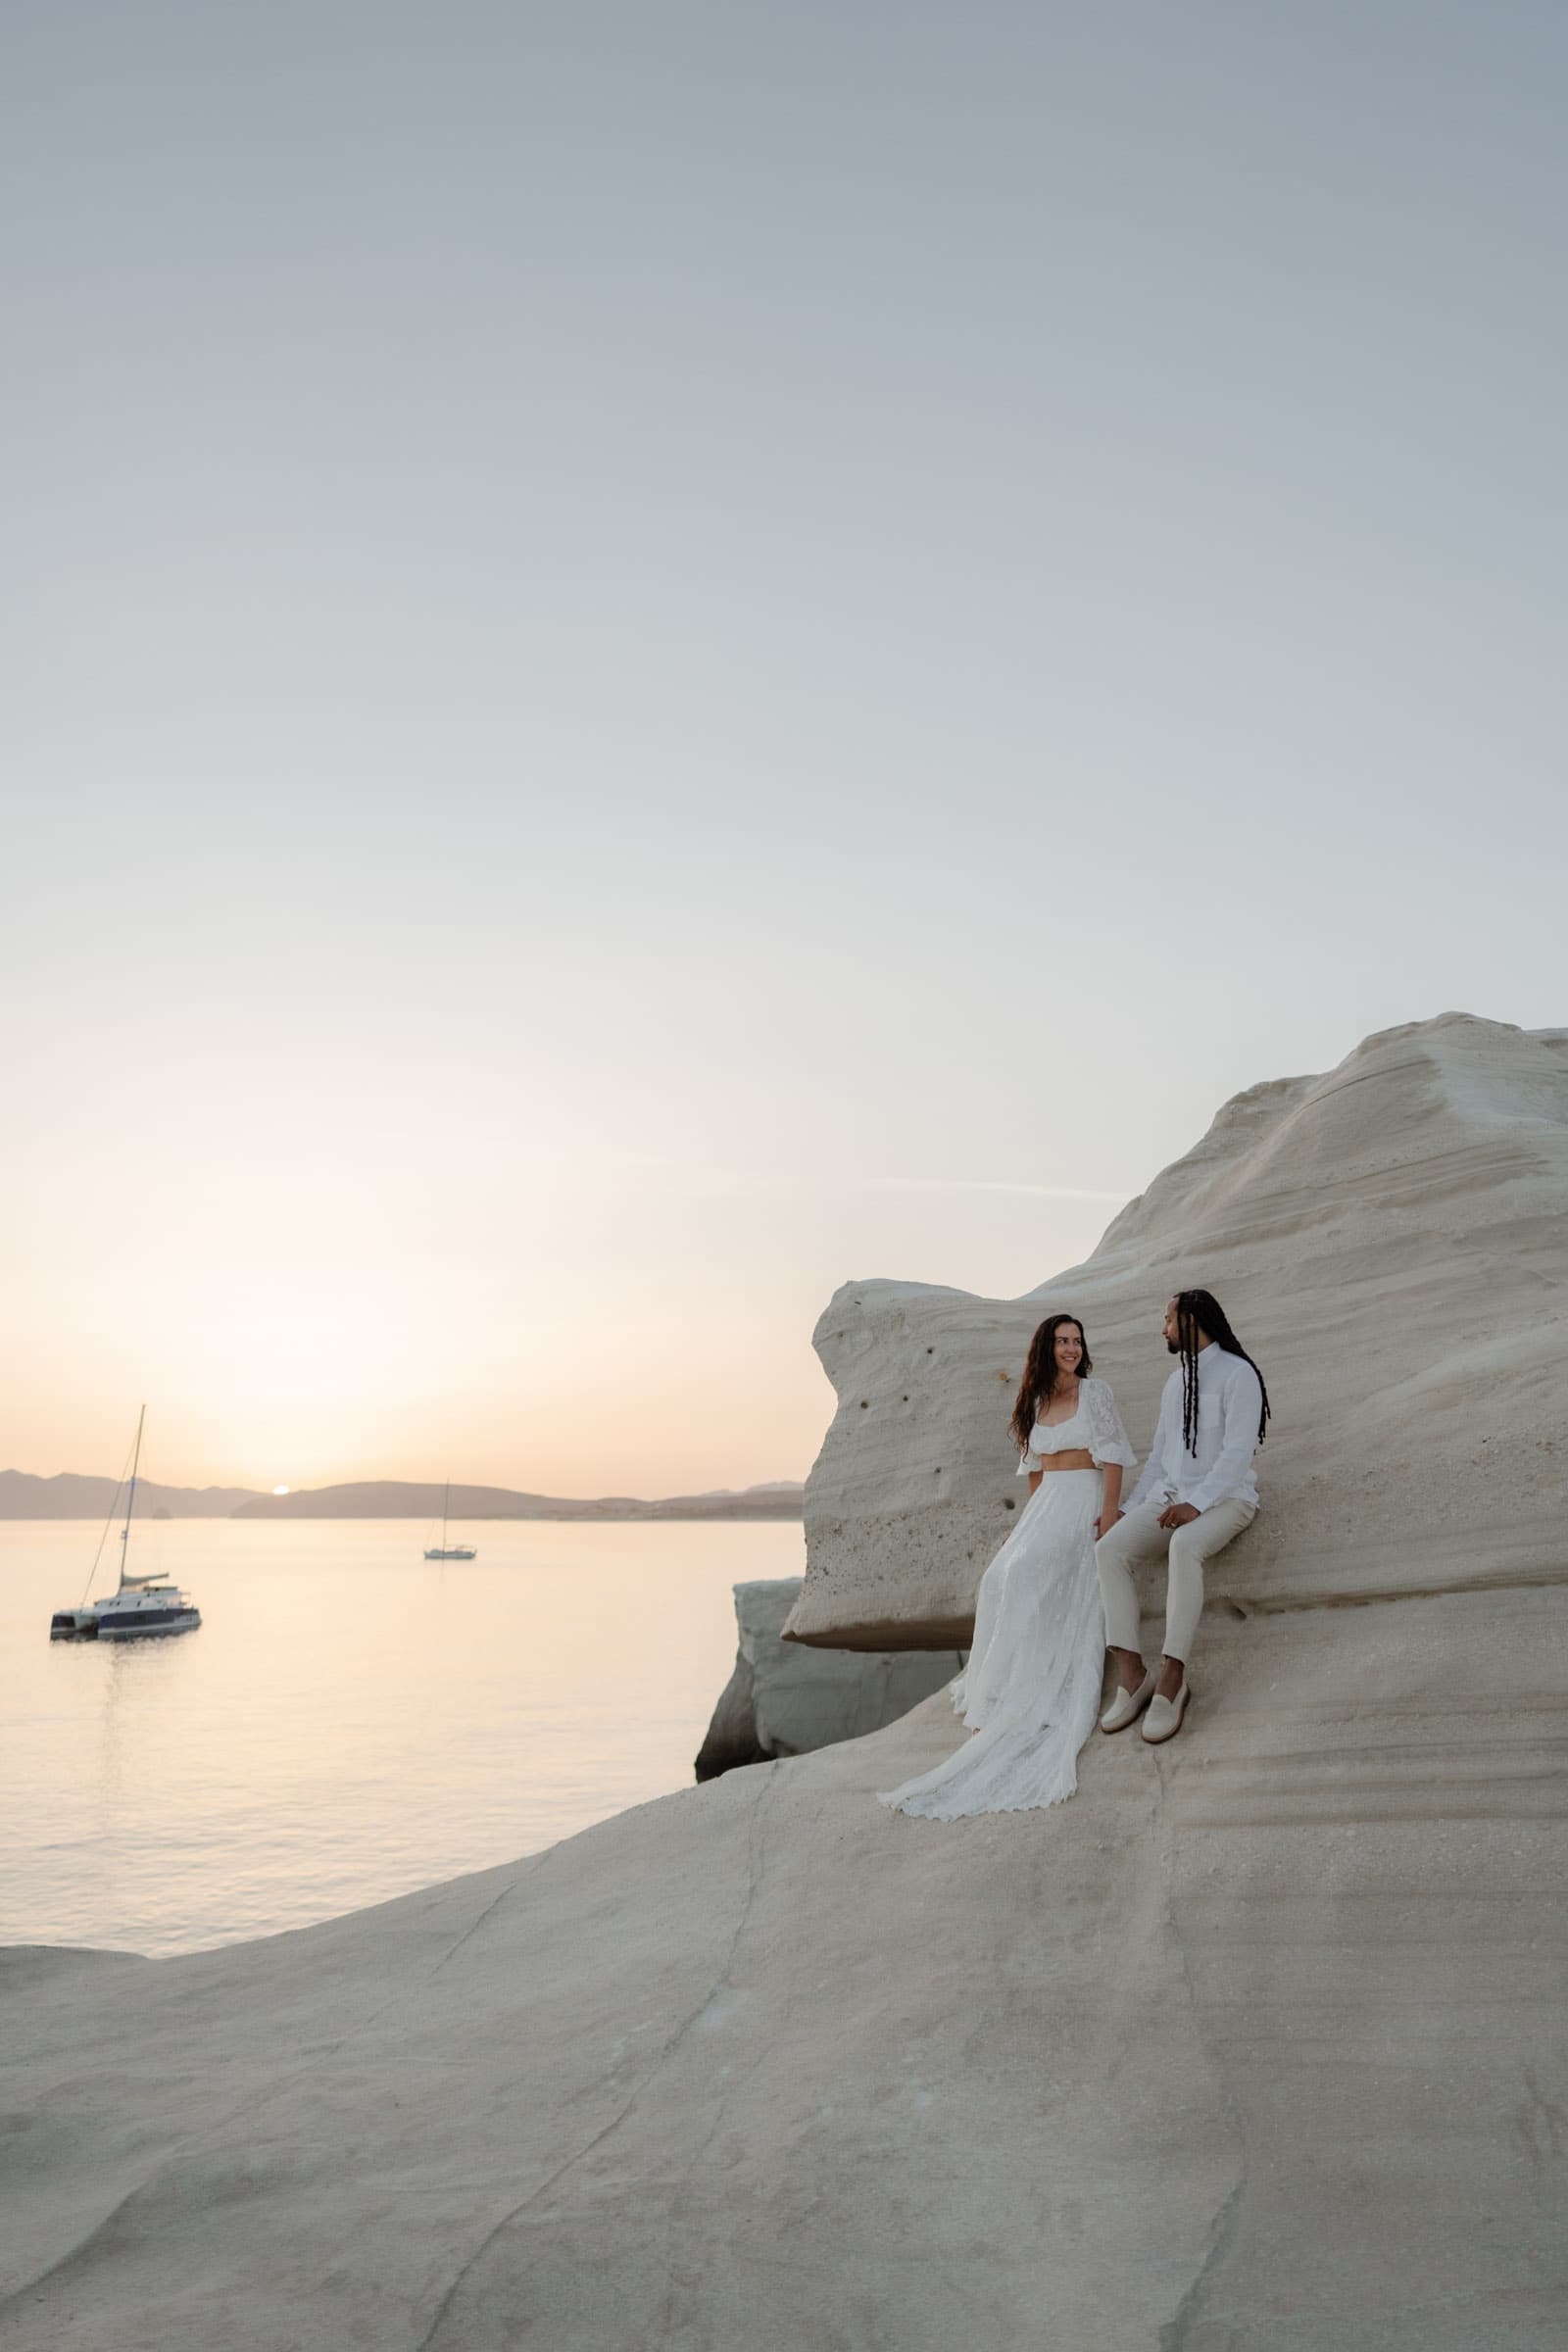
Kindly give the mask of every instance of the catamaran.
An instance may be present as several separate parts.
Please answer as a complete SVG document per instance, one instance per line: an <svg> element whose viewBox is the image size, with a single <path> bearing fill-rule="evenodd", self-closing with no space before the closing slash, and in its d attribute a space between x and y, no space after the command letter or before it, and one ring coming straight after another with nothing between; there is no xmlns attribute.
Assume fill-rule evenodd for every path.
<svg viewBox="0 0 1568 2352"><path fill-rule="evenodd" d="M451 1483L449 1479L444 1490L441 1541L439 1546L426 1548L423 1555L426 1560L472 1560L477 1556L475 1547L461 1544L449 1546L447 1541L448 1515Z"/></svg>
<svg viewBox="0 0 1568 2352"><path fill-rule="evenodd" d="M200 1611L185 1593L157 1571L133 1572L128 1569L127 1554L146 1404L142 1405L138 1422L124 1524L121 1533L120 1580L115 1593L52 1614L50 1640L118 1640L183 1633L201 1626ZM88 1577L89 1588L97 1562Z"/></svg>

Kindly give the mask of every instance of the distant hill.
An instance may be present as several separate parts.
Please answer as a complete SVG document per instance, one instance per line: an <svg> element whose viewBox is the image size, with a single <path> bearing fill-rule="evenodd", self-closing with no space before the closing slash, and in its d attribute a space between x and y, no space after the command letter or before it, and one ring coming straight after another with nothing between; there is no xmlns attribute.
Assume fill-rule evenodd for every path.
<svg viewBox="0 0 1568 2352"><path fill-rule="evenodd" d="M108 1513L118 1491L114 1479L63 1473L47 1478L13 1470L0 1471L0 1520L40 1519L103 1519ZM152 1517L164 1512L171 1518L228 1516L255 1496L259 1491L239 1488L181 1489L139 1479L137 1489L137 1513Z"/></svg>
<svg viewBox="0 0 1568 2352"><path fill-rule="evenodd" d="M453 1486L450 1506L451 1522L479 1519L596 1520L801 1519L803 1488L799 1482L773 1482L738 1491L726 1490L657 1499L617 1496L591 1498L559 1497L493 1487ZM243 1517L439 1519L443 1493L442 1485L390 1481L351 1483L276 1495L251 1489L167 1487L142 1479L137 1485L137 1518ZM109 1512L117 1492L115 1480L70 1473L48 1478L7 1469L0 1473L0 1520L103 1519Z"/></svg>
<svg viewBox="0 0 1568 2352"><path fill-rule="evenodd" d="M630 1497L567 1498L483 1486L452 1486L448 1515L453 1525L475 1520L717 1520L756 1519L798 1520L803 1516L803 1486L798 1482L774 1482L738 1491L726 1490L657 1499ZM378 1481L346 1484L277 1495L260 1494L238 1505L232 1515L247 1518L366 1518L437 1519L442 1514L443 1485Z"/></svg>

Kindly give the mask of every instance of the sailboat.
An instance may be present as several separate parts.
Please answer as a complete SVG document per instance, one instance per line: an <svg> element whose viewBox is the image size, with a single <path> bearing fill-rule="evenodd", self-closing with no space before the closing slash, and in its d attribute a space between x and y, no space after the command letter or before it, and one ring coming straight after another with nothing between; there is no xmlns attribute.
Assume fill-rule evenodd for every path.
<svg viewBox="0 0 1568 2352"><path fill-rule="evenodd" d="M472 1560L477 1556L475 1547L460 1544L448 1546L447 1536L451 1481L447 1480L444 1492L441 1542L438 1546L426 1548L423 1555L426 1560L444 1561L449 1560Z"/></svg>
<svg viewBox="0 0 1568 2352"><path fill-rule="evenodd" d="M118 1640L175 1634L197 1629L201 1623L200 1611L183 1592L166 1580L160 1571L133 1572L128 1569L128 1545L146 1409L143 1403L138 1421L124 1523L122 1530L119 1584L114 1594L78 1605L75 1609L55 1612L51 1621L50 1640Z"/></svg>

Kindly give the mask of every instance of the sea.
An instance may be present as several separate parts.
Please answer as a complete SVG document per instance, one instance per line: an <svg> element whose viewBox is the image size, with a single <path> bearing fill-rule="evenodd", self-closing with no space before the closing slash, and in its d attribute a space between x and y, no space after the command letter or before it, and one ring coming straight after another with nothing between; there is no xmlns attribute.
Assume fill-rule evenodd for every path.
<svg viewBox="0 0 1568 2352"><path fill-rule="evenodd" d="M190 1591L204 1621L186 1636L114 1643L50 1642L50 1614L83 1599L100 1529L86 1522L0 1522L0 1943L82 1944L162 1956L287 1931L537 1850L622 1809L693 1784L693 1761L735 1657L734 1583L802 1573L805 1544L800 1523L475 1523L462 1534L478 1548L473 1562L425 1562L421 1522L224 1520L153 1521L132 1531L132 1566L166 1573ZM119 1543L111 1535L92 1591L112 1588Z"/></svg>

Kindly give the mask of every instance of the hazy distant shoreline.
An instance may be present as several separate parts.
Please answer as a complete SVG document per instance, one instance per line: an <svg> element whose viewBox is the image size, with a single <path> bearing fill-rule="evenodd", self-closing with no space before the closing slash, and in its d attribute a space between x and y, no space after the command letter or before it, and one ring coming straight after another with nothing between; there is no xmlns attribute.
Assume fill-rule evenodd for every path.
<svg viewBox="0 0 1568 2352"><path fill-rule="evenodd" d="M493 1487L452 1485L448 1509L452 1525L472 1520L800 1520L804 1489L799 1482L780 1482L654 1499L626 1496L562 1497ZM349 1483L278 1495L242 1489L183 1489L141 1481L137 1493L138 1516L310 1519L371 1518L426 1520L441 1517L444 1490L440 1483L386 1481ZM103 1518L113 1505L118 1488L114 1480L71 1474L44 1477L11 1470L0 1472L0 1521Z"/></svg>

